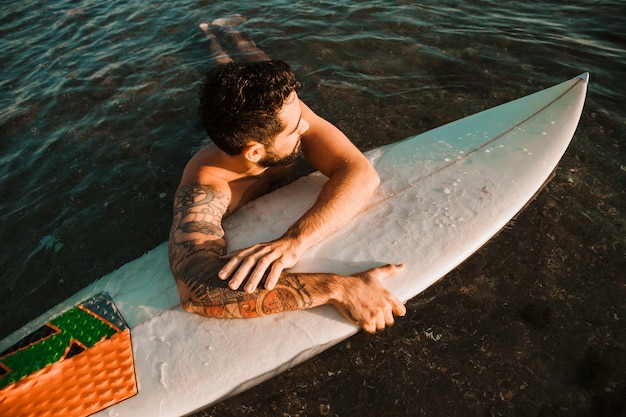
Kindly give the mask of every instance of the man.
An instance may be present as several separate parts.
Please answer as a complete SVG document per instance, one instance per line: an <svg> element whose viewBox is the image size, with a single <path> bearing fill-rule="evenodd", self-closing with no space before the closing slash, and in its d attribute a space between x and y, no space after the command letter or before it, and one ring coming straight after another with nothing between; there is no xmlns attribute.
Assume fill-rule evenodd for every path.
<svg viewBox="0 0 626 417"><path fill-rule="evenodd" d="M349 276L324 273L291 273L284 270L294 266L305 251L337 230L359 212L380 182L377 174L369 162L341 131L315 113L297 97L295 75L285 62L265 60L234 63L214 45L214 49L222 64L209 72L200 92L200 119L213 143L194 155L184 170L174 203L174 217L169 240L170 265L178 286L182 305L187 311L214 317L248 318L331 303L347 318L371 333L394 323L394 315L405 315L405 305L382 286L380 280L401 270L403 265L388 265ZM317 169L329 178L315 204L278 239L226 255L226 235L221 225L222 219L249 201L266 192L271 184L285 175L302 152ZM217 43L208 25L201 25L212 42Z"/></svg>

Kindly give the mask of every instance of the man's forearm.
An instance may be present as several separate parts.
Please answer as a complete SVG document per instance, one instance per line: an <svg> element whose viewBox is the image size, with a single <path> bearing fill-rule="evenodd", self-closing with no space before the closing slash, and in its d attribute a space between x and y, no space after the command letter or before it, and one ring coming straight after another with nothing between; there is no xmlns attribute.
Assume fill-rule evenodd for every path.
<svg viewBox="0 0 626 417"><path fill-rule="evenodd" d="M218 279L215 274L221 263L218 259L208 256L204 256L200 254L188 258L176 268L178 285L181 297L181 304L185 310L205 316L223 318L251 318L284 312L310 308L325 304L332 304L348 319L370 332L381 329L392 324L394 315L404 315L405 309L401 302L382 286L380 280L399 272L403 267L399 265L388 265L349 276L324 273L282 273L278 284L271 289L258 289L250 293L229 288L225 282Z"/></svg>
<svg viewBox="0 0 626 417"><path fill-rule="evenodd" d="M323 188L315 204L297 221L287 231L282 238L294 241L303 251L322 241L342 227L361 211L379 184L379 178L375 170L370 166L354 167L348 166L332 175Z"/></svg>
<svg viewBox="0 0 626 417"><path fill-rule="evenodd" d="M338 284L332 282L331 274L299 274L283 273L280 282L272 290L258 289L251 293L231 289L224 285L220 285L221 281L215 280L216 285L202 292L202 298L197 294L192 294L185 300L181 300L182 306L188 311L211 317L228 318L252 318L289 311L306 309L331 302L332 295L338 291L330 289Z"/></svg>

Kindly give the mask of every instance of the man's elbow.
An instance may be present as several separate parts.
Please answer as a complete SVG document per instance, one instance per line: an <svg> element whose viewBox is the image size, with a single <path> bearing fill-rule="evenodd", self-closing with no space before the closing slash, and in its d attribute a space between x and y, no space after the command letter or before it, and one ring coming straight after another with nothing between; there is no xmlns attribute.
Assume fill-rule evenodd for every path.
<svg viewBox="0 0 626 417"><path fill-rule="evenodd" d="M369 195L373 194L380 184L380 179L379 175L372 165L368 162L364 169L365 173L363 177L364 179L364 185Z"/></svg>

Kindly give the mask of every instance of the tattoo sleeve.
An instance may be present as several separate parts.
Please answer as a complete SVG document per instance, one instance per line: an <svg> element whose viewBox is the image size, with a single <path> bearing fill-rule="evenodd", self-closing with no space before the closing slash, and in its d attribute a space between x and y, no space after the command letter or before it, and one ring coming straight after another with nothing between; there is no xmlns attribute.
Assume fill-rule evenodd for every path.
<svg viewBox="0 0 626 417"><path fill-rule="evenodd" d="M228 196L212 187L196 185L183 185L178 190L175 197L173 219L169 240L169 256L170 266L180 293L182 306L188 311L212 317L235 318L251 318L286 311L308 308L316 304L311 292L310 280L301 275L283 273L279 282L272 290L258 289L253 293L231 290L225 281L218 279L217 274L225 263L220 257L226 253L226 245L225 234L221 223L228 210L230 201Z"/></svg>

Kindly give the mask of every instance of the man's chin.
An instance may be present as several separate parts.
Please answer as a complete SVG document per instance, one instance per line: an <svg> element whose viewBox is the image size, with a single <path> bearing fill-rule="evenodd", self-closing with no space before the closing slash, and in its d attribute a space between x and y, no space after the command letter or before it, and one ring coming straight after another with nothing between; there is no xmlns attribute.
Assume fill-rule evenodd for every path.
<svg viewBox="0 0 626 417"><path fill-rule="evenodd" d="M302 155L301 149L297 149L299 150L283 158L279 158L274 155L267 155L263 160L259 161L259 165L260 165L266 168L277 167L286 167L295 164Z"/></svg>

